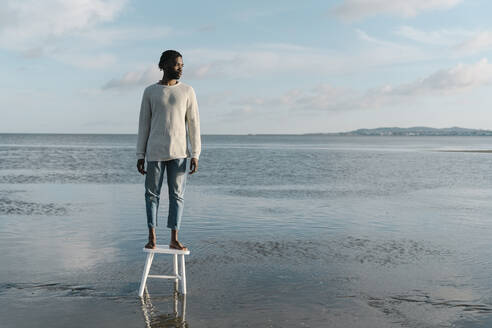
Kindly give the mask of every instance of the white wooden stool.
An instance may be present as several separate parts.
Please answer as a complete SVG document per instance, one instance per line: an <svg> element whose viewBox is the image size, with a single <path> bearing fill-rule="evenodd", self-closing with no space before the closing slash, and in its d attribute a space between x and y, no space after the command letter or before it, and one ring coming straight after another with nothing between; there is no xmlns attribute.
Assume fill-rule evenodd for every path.
<svg viewBox="0 0 492 328"><path fill-rule="evenodd" d="M186 281L185 260L185 256L190 254L190 250L180 250L169 248L169 245L158 245L153 249L143 248L143 251L147 253L147 256L143 272L140 286L138 294L142 298L146 284L147 278L151 278L174 279L177 283L179 280L181 287L181 293L186 295ZM173 271L174 275L149 275L149 273L155 253L166 254L173 255ZM180 259L181 272L178 271L178 255L180 255L181 261Z"/></svg>

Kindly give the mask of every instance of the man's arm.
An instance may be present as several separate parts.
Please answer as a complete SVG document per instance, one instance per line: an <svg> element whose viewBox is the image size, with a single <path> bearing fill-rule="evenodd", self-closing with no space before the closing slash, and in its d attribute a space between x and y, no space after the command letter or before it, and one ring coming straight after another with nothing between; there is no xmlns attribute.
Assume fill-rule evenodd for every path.
<svg viewBox="0 0 492 328"><path fill-rule="evenodd" d="M198 161L201 151L201 147L200 124L198 106L195 91L191 88L187 106L186 114L185 119L188 126L189 137L192 149L191 156L192 157L190 165L190 174L193 174L198 168Z"/></svg>
<svg viewBox="0 0 492 328"><path fill-rule="evenodd" d="M138 134L137 138L136 155L138 160L137 163L137 169L141 174L145 174L144 167L144 159L145 159L147 143L150 131L151 119L151 113L150 100L148 97L147 90L145 90L142 97L141 107L140 111L139 120Z"/></svg>

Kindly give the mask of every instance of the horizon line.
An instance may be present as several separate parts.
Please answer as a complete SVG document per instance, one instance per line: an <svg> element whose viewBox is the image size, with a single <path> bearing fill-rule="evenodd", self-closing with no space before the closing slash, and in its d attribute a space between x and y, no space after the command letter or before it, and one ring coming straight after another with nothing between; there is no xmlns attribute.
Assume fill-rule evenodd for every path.
<svg viewBox="0 0 492 328"><path fill-rule="evenodd" d="M298 136L305 135L330 135L349 133L361 130L393 129L405 129L420 128L443 129L451 129L455 128L460 129L464 129L480 131L486 131L490 132L492 129L463 128L456 126L441 128L436 128L425 126L398 127L396 126L388 127L384 127L370 128L359 128L354 130L338 132L315 132L293 133L246 133L240 134L218 133L200 134L203 136L257 136L280 135L294 135ZM96 133L88 132L73 133L61 132L0 132L0 135L26 134L41 135L134 135L138 135L138 133L114 133L94 132Z"/></svg>

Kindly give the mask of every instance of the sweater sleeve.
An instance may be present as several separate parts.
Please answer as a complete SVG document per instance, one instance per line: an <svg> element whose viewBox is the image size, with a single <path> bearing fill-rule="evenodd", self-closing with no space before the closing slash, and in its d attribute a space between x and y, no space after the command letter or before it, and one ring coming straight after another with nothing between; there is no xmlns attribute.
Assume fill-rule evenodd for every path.
<svg viewBox="0 0 492 328"><path fill-rule="evenodd" d="M201 147L200 126L198 106L197 102L196 95L193 88L190 88L190 94L188 100L186 112L186 122L188 126L188 129L191 146L192 148L191 157L198 159L200 155L201 151Z"/></svg>
<svg viewBox="0 0 492 328"><path fill-rule="evenodd" d="M150 100L146 89L143 94L142 99L139 118L138 133L137 141L136 152L137 159L143 159L145 158L147 143L150 131L151 119L151 113Z"/></svg>

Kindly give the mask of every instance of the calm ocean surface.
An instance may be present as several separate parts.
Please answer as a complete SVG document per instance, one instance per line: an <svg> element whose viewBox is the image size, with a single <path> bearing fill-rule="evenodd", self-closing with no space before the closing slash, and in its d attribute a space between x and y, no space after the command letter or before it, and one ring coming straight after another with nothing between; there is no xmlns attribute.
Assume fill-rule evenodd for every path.
<svg viewBox="0 0 492 328"><path fill-rule="evenodd" d="M492 137L345 137L323 136L202 136L203 147L198 173L188 178L180 240L192 250L187 262L188 296L175 297L172 281L149 279L149 296L143 301L136 296L145 258L142 248L147 238L143 178L136 170L135 135L56 135L0 134L0 327L379 327L492 327L492 153L468 151L492 149ZM163 185L157 243L168 244L170 234L165 226L167 216L167 188ZM165 256L155 256L151 274L170 272L172 262Z"/></svg>

